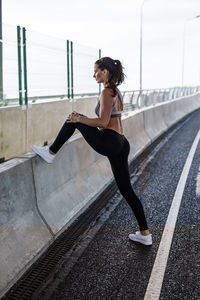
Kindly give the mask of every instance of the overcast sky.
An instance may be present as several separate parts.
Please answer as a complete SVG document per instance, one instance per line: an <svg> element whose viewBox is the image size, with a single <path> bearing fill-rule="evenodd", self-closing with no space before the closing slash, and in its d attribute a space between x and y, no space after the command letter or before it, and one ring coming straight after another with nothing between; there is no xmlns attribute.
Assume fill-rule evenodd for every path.
<svg viewBox="0 0 200 300"><path fill-rule="evenodd" d="M110 56L116 59L120 59L124 65L127 77L126 84L122 89L139 89L139 58L140 50L139 45L140 39L140 11L142 0L72 0L2 0L3 14L3 23L8 24L25 26L28 30L32 30L65 39L69 39L75 42L96 48L102 48L102 56ZM183 26L186 21L186 41L184 85L200 85L200 18L195 18L200 12L200 0L146 0L143 9L143 88L156 88L177 86L181 85L182 64Z"/></svg>

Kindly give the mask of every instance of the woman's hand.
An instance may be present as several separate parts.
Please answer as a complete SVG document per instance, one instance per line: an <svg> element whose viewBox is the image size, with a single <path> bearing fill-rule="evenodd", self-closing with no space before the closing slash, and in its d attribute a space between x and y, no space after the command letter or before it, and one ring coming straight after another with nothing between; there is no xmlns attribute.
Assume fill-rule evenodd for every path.
<svg viewBox="0 0 200 300"><path fill-rule="evenodd" d="M72 114L69 115L66 121L69 123L75 123L80 121L80 116L77 112L73 111Z"/></svg>

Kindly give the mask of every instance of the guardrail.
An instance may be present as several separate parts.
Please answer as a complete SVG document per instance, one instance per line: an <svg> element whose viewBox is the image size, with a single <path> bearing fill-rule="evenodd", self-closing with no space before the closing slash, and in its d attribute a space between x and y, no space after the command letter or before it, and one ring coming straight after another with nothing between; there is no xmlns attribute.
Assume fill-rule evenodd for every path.
<svg viewBox="0 0 200 300"><path fill-rule="evenodd" d="M123 97L124 105L124 112L129 111L162 102L175 99L181 97L191 95L195 93L200 92L200 86L193 87L176 87L161 89L145 89L141 91L137 90L121 91ZM92 92L94 93L78 93L73 95L73 99L69 98L67 94L50 95L44 96L36 96L28 97L27 105L39 101L47 101L51 99L57 100L61 100L76 101L77 98L86 98L90 97L99 96L99 93ZM0 106L15 105L19 103L19 98L12 98L10 99L4 99L0 104Z"/></svg>
<svg viewBox="0 0 200 300"><path fill-rule="evenodd" d="M198 92L200 92L200 86L197 86L193 87L175 87L163 89L147 89L140 91L141 90L127 91L122 92L124 103L124 112L129 111L147 106L154 105L154 104L186 96L194 94Z"/></svg>

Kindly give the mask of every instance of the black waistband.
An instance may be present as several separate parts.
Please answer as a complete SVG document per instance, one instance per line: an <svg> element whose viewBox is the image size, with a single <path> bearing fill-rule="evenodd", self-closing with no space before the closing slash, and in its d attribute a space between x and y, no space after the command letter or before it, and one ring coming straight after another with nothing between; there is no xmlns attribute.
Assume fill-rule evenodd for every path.
<svg viewBox="0 0 200 300"><path fill-rule="evenodd" d="M121 113L119 114L109 116L112 118L117 117L121 117Z"/></svg>
<svg viewBox="0 0 200 300"><path fill-rule="evenodd" d="M102 132L106 132L117 135L123 137L124 137L124 135L119 133L116 131L112 129L110 129L106 128L108 129L103 129Z"/></svg>

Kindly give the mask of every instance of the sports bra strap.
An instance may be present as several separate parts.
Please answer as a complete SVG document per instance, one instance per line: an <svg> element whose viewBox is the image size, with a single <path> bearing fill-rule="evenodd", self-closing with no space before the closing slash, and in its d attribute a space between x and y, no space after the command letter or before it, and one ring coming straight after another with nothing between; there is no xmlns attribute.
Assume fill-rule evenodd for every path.
<svg viewBox="0 0 200 300"><path fill-rule="evenodd" d="M113 108L115 108L117 103L117 98L116 98L114 103Z"/></svg>
<svg viewBox="0 0 200 300"><path fill-rule="evenodd" d="M117 94L121 102L123 102L123 98L122 98L120 93L119 92L117 88Z"/></svg>
<svg viewBox="0 0 200 300"><path fill-rule="evenodd" d="M120 94L118 90L119 89L116 89L117 95L115 96L116 100L115 101L113 107L114 109L117 103L117 99L119 98L122 103L123 101L123 99L122 99ZM117 98L116 96L117 96L118 96Z"/></svg>

